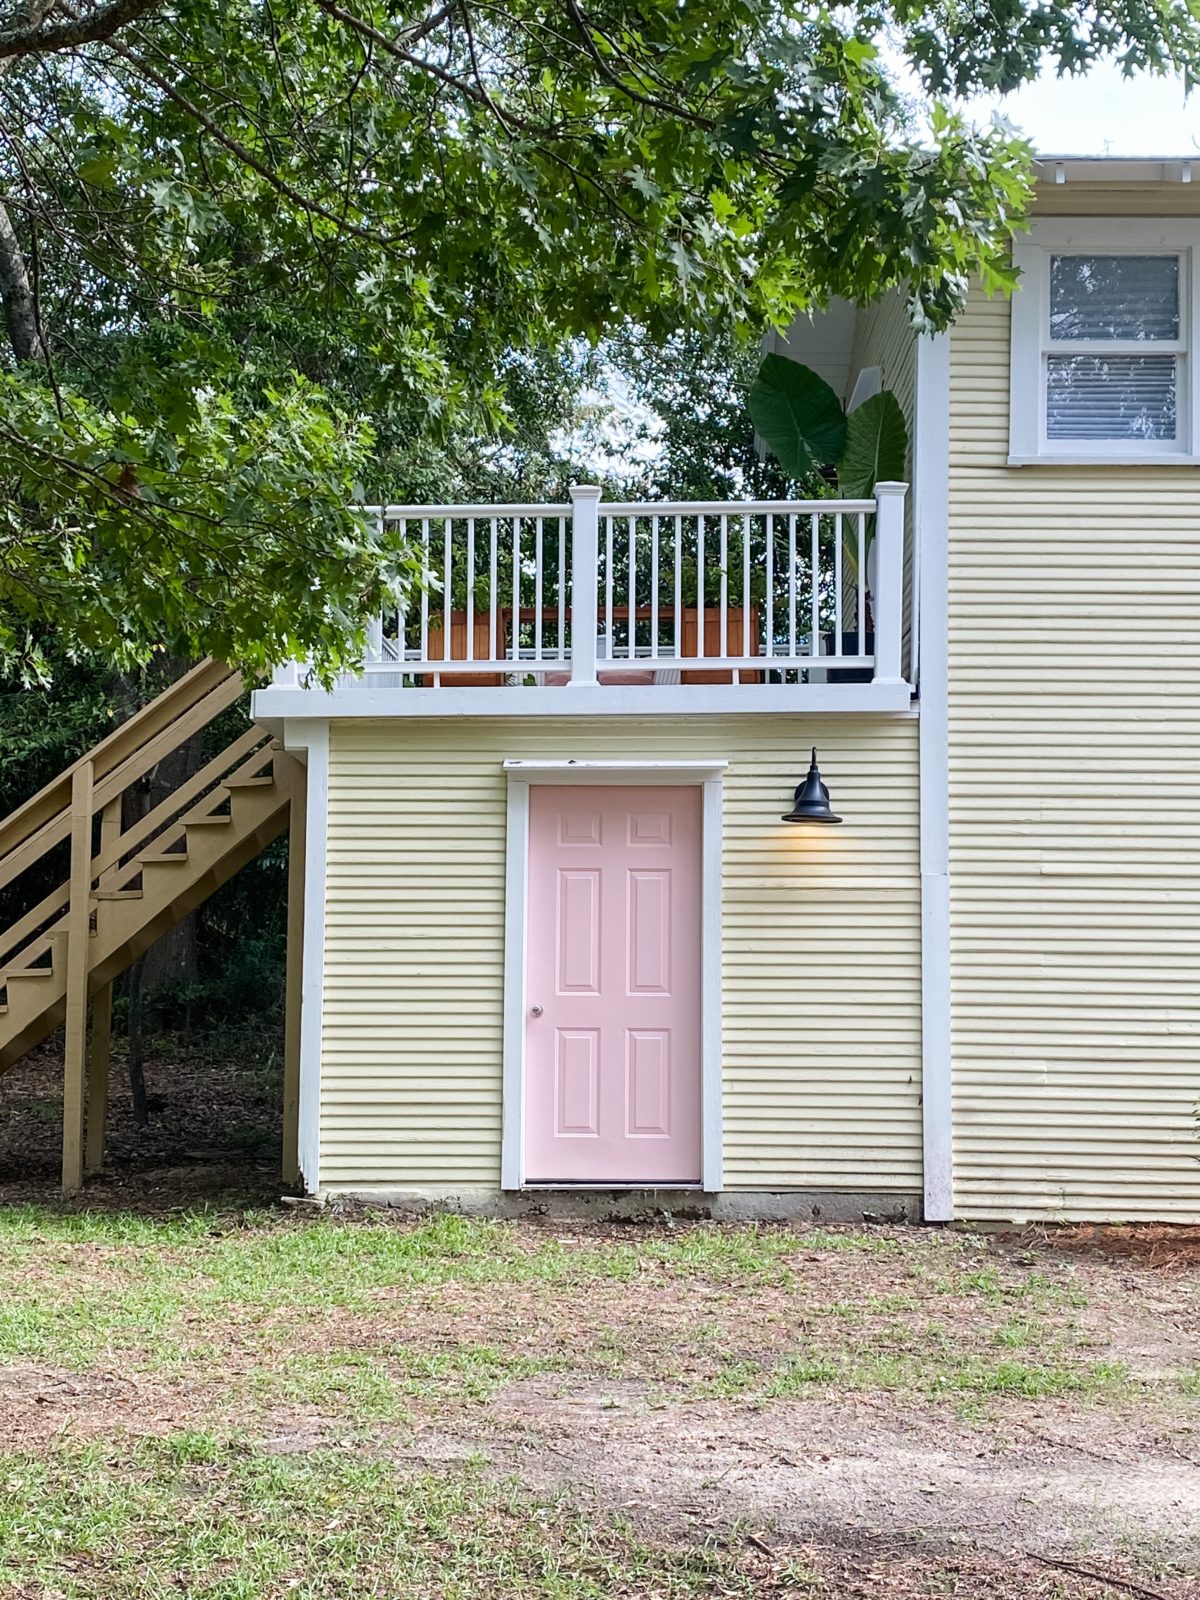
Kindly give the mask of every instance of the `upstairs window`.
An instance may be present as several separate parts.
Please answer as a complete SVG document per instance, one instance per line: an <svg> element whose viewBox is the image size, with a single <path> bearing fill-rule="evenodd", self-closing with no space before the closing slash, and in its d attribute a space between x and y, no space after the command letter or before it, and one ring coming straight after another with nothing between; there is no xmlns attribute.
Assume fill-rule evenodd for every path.
<svg viewBox="0 0 1200 1600"><path fill-rule="evenodd" d="M1190 244L1161 235L1162 224L1041 224L1013 250L1023 278L1013 303L1010 457L1016 461L1065 460L1126 462L1167 457L1188 461L1195 454L1192 437L1191 302L1192 252ZM1113 241L1125 227L1138 241L1128 246Z"/></svg>

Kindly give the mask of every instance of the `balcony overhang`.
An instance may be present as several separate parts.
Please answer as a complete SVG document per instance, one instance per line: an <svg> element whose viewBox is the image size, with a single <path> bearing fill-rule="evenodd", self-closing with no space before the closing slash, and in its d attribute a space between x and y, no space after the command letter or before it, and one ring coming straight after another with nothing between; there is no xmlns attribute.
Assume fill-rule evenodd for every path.
<svg viewBox="0 0 1200 1600"><path fill-rule="evenodd" d="M254 692L252 710L253 719L276 731L289 718L325 720L414 718L627 717L739 714L908 714L912 708L912 687L906 682L874 683L627 686L602 685L584 690L556 687L501 688L373 689L365 685L352 691L270 687Z"/></svg>

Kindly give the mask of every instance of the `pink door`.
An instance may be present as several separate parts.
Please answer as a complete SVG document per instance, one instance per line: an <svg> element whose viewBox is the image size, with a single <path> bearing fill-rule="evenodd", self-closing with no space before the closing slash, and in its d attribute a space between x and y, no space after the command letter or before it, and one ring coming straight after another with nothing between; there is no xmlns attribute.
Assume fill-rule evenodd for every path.
<svg viewBox="0 0 1200 1600"><path fill-rule="evenodd" d="M701 791L698 786L589 788L545 785L531 788L526 998L525 1178L530 1183L694 1184L701 1179L700 928L701 896Z"/></svg>

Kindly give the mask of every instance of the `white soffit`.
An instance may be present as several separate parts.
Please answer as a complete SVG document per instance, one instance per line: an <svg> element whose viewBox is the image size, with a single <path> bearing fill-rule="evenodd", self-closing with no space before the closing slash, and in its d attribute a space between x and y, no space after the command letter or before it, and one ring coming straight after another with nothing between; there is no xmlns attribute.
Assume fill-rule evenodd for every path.
<svg viewBox="0 0 1200 1600"><path fill-rule="evenodd" d="M773 332L767 335L766 350L804 363L815 371L844 399L850 382L850 363L857 311L853 302L835 298L825 310L799 316L784 334Z"/></svg>
<svg viewBox="0 0 1200 1600"><path fill-rule="evenodd" d="M1192 182L1194 175L1200 181L1200 153L1193 157L1185 156L1142 158L1128 157L1097 157L1062 155L1041 155L1035 159L1034 171L1037 181L1048 185L1081 182L1110 184L1127 183L1146 184Z"/></svg>

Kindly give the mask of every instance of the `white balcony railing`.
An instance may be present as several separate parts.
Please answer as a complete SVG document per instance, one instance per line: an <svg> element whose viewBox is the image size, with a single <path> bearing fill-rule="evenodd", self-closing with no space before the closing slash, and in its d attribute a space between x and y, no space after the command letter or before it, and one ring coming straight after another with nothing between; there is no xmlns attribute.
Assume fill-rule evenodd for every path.
<svg viewBox="0 0 1200 1600"><path fill-rule="evenodd" d="M602 503L597 487L576 487L568 504L381 506L369 510L404 533L422 553L426 582L408 607L380 618L374 627L363 673L345 684L420 689L536 685L590 690L599 685L866 682L902 685L905 484L883 483L872 500L717 503Z"/></svg>

